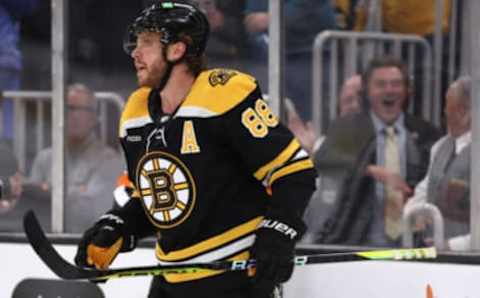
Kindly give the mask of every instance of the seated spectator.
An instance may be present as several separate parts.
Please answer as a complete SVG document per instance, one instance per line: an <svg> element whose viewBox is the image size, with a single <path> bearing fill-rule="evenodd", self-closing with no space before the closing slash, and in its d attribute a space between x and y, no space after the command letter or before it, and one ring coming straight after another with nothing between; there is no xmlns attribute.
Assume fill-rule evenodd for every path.
<svg viewBox="0 0 480 298"><path fill-rule="evenodd" d="M408 33L426 36L433 35L435 30L436 8L436 1L430 0L425 1L405 0L385 0L381 2L380 13L382 17L381 22L382 26L380 31L394 33ZM355 22L354 29L358 31L369 30L375 29L370 25L375 21L368 18L368 11L376 8L369 7L374 3L372 0L357 0L355 7L350 7L355 10ZM442 28L443 32L448 32L450 14L451 0L446 0L444 3L442 22Z"/></svg>
<svg viewBox="0 0 480 298"><path fill-rule="evenodd" d="M303 121L298 112L294 103L288 98L285 102L285 106L287 118L287 125L288 127L299 141L303 148L308 152L310 156L316 151L323 141L323 136L318 136L315 131L315 130L311 121L305 122Z"/></svg>
<svg viewBox="0 0 480 298"><path fill-rule="evenodd" d="M0 44L0 91L9 90L18 90L20 87L20 79L22 67L22 53L19 45L20 37L20 19L31 14L35 10L39 0L2 0L0 3L0 37L2 41ZM2 125L2 138L12 139L14 130L14 105L12 100L3 98L0 102L0 109Z"/></svg>
<svg viewBox="0 0 480 298"><path fill-rule="evenodd" d="M74 84L68 87L67 100L66 162L66 171L65 230L69 232L78 232L82 231L101 215L103 211L111 207L113 200L112 192L115 187L117 177L123 169L123 164L118 153L101 142L96 134L97 118L97 103L92 91L82 84ZM53 156L51 147L39 152L35 158L32 167L29 182L41 189L43 193L39 192L39 196L48 196L52 186L51 168Z"/></svg>
<svg viewBox="0 0 480 298"><path fill-rule="evenodd" d="M427 172L430 147L439 138L439 133L435 127L421 119L409 115L404 112L408 104L409 81L405 66L399 61L389 57L372 60L362 77L363 89L362 112L336 119L331 125L326 135L324 143L315 154L315 164L323 179L329 181L332 185L322 187L322 191L330 191L333 198L334 205L323 227L313 226L308 227L313 232L312 242L320 243L379 246L399 246L401 231L401 212L404 202L410 194L411 190ZM383 185L392 176L398 177L394 181L406 181L409 187L402 185Z"/></svg>
<svg viewBox="0 0 480 298"><path fill-rule="evenodd" d="M28 195L26 191L29 187L24 184L24 180L19 169L17 158L13 152L10 140L2 139L0 142L0 232L20 232L24 229L22 228L23 214L29 209L35 210L42 225L48 231L50 231L50 222L46 215L50 208L50 204L36 204Z"/></svg>
<svg viewBox="0 0 480 298"><path fill-rule="evenodd" d="M344 30L352 30L354 25L355 17L355 9L356 5L359 0L334 0L333 3L334 5L336 22L339 29Z"/></svg>
<svg viewBox="0 0 480 298"><path fill-rule="evenodd" d="M469 199L470 191L471 131L471 81L469 77L461 77L449 86L446 96L446 106L445 111L448 133L433 145L430 160L430 167L424 179L416 186L414 195L405 206L406 211L413 206L427 202L437 205L443 215L445 227L445 235L447 239L447 247L453 250L468 250L470 246L470 241L468 236L470 219L470 203ZM423 219L416 222L425 222Z"/></svg>
<svg viewBox="0 0 480 298"><path fill-rule="evenodd" d="M309 121L311 117L311 94L312 84L311 80L312 66L312 49L314 40L317 34L324 30L336 29L334 10L329 0L306 0L300 1L290 0L286 0L284 5L285 27L285 38L286 42L285 47L286 58L285 69L286 96L293 99L301 117L306 121ZM268 4L268 0L248 0L246 3L246 10L244 22L250 40L252 44L252 56L257 57L260 63L265 63L265 68L268 55L268 29L269 23ZM251 72L262 82L262 76L252 70ZM324 55L328 56L328 52Z"/></svg>
<svg viewBox="0 0 480 298"><path fill-rule="evenodd" d="M247 54L247 39L245 29L243 25L244 8L245 4L244 1L230 0L194 0L205 13L209 22L211 32L209 38L209 42L206 49L206 54L209 58L208 62L210 67L225 67L225 65L236 68L242 68L242 60Z"/></svg>
<svg viewBox="0 0 480 298"><path fill-rule="evenodd" d="M451 46L448 46L449 40L449 32L452 1L448 0L442 1L443 5L443 15L438 18L441 22L442 34L441 40L444 45L441 50L441 53L435 53L434 37L436 26L436 3L439 1L429 0L425 1L405 0L385 0L381 1L365 0L358 0L355 7L355 19L354 30L359 31L380 31L390 33L415 34L424 37L431 46L434 51L433 56L439 55L441 59L440 87L439 94L445 94L449 80L448 65L452 61L454 65L459 65L459 42L455 42L455 48L453 52L457 55L454 57L450 52ZM424 87L424 78L426 72L430 72L433 70L424 68L423 61L427 58L425 50L421 47L415 47L414 75L416 84L412 87L416 99L414 110L417 111L421 109L423 99L422 89L431 87ZM405 48L402 50L404 59L409 50ZM441 98L441 106L444 106L443 98ZM372 7L372 5L377 5L380 7ZM369 13L376 10L376 13ZM457 19L461 19L460 15Z"/></svg>
<svg viewBox="0 0 480 298"><path fill-rule="evenodd" d="M333 193L330 191L334 182L323 176L319 169L317 181L317 188L313 195L308 207L303 218L309 227L321 227L328 216L334 201ZM304 123L296 111L292 101L286 101L288 127L311 156L315 156L325 138L316 134L311 122ZM361 111L361 103L360 99L361 89L361 75L354 75L345 81L340 89L337 109L339 117L344 117ZM312 243L316 229L308 229L302 240L305 243Z"/></svg>
<svg viewBox="0 0 480 298"><path fill-rule="evenodd" d="M299 141L312 157L319 148L324 138L323 136L317 136L311 122L303 122L296 109L294 103L287 99L286 107L287 111L287 120L289 129L293 132ZM361 112L361 107L360 96L362 84L361 83L361 75L353 75L344 82L340 90L337 107L338 115L340 118L351 114Z"/></svg>
<svg viewBox="0 0 480 298"><path fill-rule="evenodd" d="M338 113L339 117L343 117L361 111L360 94L362 86L361 77L360 75L354 75L349 78L344 82L340 91L338 106Z"/></svg>
<svg viewBox="0 0 480 298"><path fill-rule="evenodd" d="M0 214L4 214L12 210L16 205L21 194L22 190L22 177L19 171L18 164L17 160L7 141L3 140L0 143Z"/></svg>

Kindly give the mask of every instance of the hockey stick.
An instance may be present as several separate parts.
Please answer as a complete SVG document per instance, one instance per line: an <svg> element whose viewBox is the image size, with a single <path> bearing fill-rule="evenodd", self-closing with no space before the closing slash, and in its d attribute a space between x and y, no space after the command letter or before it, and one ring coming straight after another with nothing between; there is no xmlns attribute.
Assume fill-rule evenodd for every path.
<svg viewBox="0 0 480 298"><path fill-rule="evenodd" d="M190 263L171 265L166 266L160 265L136 267L118 268L103 270L98 270L91 268L83 268L75 266L64 259L55 249L47 238L33 211L29 210L24 216L24 230L31 245L35 251L46 265L59 277L63 279L72 280L90 279L91 280L106 280L106 279L148 275L162 275L170 273L175 273L177 274L201 272L207 270L225 270L229 271L244 270L255 266L255 260L251 259L242 261L217 261L206 263ZM429 248L377 250L358 252L332 253L298 256L294 258L295 265L299 266L324 263L369 260L407 260L433 258L437 257L435 248Z"/></svg>

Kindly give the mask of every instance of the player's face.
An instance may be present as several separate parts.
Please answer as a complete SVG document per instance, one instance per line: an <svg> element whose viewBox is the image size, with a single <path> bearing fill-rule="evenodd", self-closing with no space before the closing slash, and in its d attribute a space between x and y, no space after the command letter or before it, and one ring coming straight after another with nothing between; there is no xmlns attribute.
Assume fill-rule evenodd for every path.
<svg viewBox="0 0 480 298"><path fill-rule="evenodd" d="M457 137L461 135L470 129L470 112L465 107L462 100L460 87L457 83L453 83L449 88L446 95L445 114L446 118L446 122L448 131L452 136Z"/></svg>
<svg viewBox="0 0 480 298"><path fill-rule="evenodd" d="M159 33L151 32L143 32L138 35L136 46L131 55L134 60L134 64L137 72L138 85L142 86L151 87L158 87L165 72L166 64L163 58L163 53L164 48L160 40Z"/></svg>
<svg viewBox="0 0 480 298"><path fill-rule="evenodd" d="M407 96L407 89L401 70L393 66L391 67L383 67L375 69L371 75L368 84L368 96L370 105L373 112L386 124L393 124L402 112Z"/></svg>
<svg viewBox="0 0 480 298"><path fill-rule="evenodd" d="M68 92L67 99L68 104L67 107L67 122L68 120L67 129L68 141L74 144L82 141L89 135L96 124L96 116L95 109L93 106L93 99L91 99L87 93L76 90L72 90Z"/></svg>

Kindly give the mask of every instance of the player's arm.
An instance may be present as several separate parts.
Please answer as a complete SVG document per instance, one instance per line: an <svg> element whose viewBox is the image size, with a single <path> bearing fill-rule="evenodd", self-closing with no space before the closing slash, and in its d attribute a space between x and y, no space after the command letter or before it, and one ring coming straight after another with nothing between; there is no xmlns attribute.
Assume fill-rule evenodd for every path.
<svg viewBox="0 0 480 298"><path fill-rule="evenodd" d="M114 192L115 202L114 207L106 213L100 217L98 221L88 230L84 234L79 244L75 261L78 265L85 266L94 266L102 269L108 267L119 252L126 252L134 249L138 240L146 236L153 234L154 230L144 213L142 205L133 183L133 175L123 175L119 180L119 185ZM120 119L119 132L119 138L125 153L127 167L129 167L131 162L131 152L127 150L126 141L125 125L129 120L137 123L136 119L141 118L149 111L145 108L146 99L150 91L149 89L141 88L132 94L129 99Z"/></svg>
<svg viewBox="0 0 480 298"><path fill-rule="evenodd" d="M258 228L256 241L252 249L253 257L257 259L256 275L254 279L256 292L260 295L265 295L271 292L275 284L288 280L293 270L293 259L295 243L300 239L305 230L305 226L302 217L309 200L315 188L315 173L313 164L308 155L288 129L281 124L262 98L258 87L247 98L225 117L232 136L232 146L247 166L251 175L261 183L271 195L263 220Z"/></svg>
<svg viewBox="0 0 480 298"><path fill-rule="evenodd" d="M296 218L292 221L300 222L311 195L315 188L315 172L313 164L307 152L293 135L278 119L273 113L261 95L258 87L249 94L247 98L225 117L226 125L232 137L231 142L233 147L249 170L249 174L261 183L271 195L267 212L276 216Z"/></svg>

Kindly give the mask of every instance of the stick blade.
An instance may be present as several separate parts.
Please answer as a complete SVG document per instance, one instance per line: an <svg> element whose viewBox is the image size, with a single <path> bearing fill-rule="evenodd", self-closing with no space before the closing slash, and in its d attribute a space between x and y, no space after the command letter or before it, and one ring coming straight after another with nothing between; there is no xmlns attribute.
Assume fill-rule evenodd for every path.
<svg viewBox="0 0 480 298"><path fill-rule="evenodd" d="M79 269L66 261L55 249L47 238L35 214L31 209L25 213L23 221L24 229L28 240L33 249L45 264L59 277L63 279L68 279L68 280L89 278L87 276L83 277L82 270L77 270Z"/></svg>

